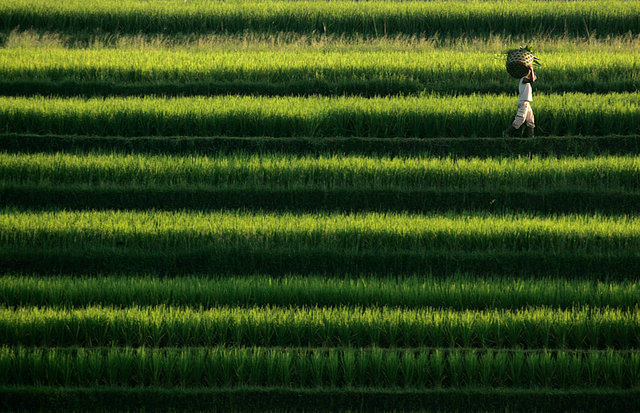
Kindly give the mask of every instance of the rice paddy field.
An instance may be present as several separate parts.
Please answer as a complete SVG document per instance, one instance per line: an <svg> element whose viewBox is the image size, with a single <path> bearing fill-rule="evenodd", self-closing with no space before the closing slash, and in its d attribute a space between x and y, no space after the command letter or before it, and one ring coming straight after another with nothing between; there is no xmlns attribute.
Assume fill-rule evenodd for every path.
<svg viewBox="0 0 640 413"><path fill-rule="evenodd" d="M0 412L249 412L468 412L640 411L640 3L632 0L409 1L295 0L100 0L4 0L0 5ZM501 137L516 113L517 81L505 72L505 50L530 44L542 62L534 88L535 137Z"/></svg>

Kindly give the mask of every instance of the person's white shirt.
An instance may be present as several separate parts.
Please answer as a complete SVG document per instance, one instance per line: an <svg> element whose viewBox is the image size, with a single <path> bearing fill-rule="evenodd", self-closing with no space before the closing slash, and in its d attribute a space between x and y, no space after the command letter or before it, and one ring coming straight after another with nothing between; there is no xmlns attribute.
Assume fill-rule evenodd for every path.
<svg viewBox="0 0 640 413"><path fill-rule="evenodd" d="M532 100L532 87L530 82L524 83L524 81L526 77L522 77L519 82L519 98L518 103L525 102L531 102Z"/></svg>

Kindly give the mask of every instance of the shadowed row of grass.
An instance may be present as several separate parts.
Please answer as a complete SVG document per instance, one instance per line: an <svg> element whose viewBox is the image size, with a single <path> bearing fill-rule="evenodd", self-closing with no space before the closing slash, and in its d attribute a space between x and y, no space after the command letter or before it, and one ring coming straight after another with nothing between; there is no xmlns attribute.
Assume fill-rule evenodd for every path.
<svg viewBox="0 0 640 413"><path fill-rule="evenodd" d="M627 352L561 351L439 350L385 350L378 348L340 349L315 349L223 348L157 349L134 348L88 349L52 349L12 348L2 347L0 351L0 384L5 385L69 386L116 386L209 387L258 386L273 387L334 388L373 387L377 388L474 387L552 388L559 389L604 387L628 389L640 386L640 354L636 351Z"/></svg>
<svg viewBox="0 0 640 413"><path fill-rule="evenodd" d="M482 406L480 411L500 412L504 411L563 412L573 410L596 412L603 406L619 411L632 411L640 402L640 394L637 390L589 389L556 390L548 389L458 388L402 389L362 388L346 389L301 389L257 387L168 389L164 388L99 386L95 387L1 386L0 391L0 405L7 411L43 410L74 411L95 410L96 405L106 411L121 410L123 405L132 410L159 411L184 411L184 406L189 406L190 411L203 412L253 411L286 412L312 411L316 412L347 411L388 412L393 411L432 412L459 412L478 411L478 407Z"/></svg>
<svg viewBox="0 0 640 413"><path fill-rule="evenodd" d="M314 185L279 187L268 187L257 185L244 185L215 187L202 185L175 185L171 186L139 185L43 184L26 184L0 183L0 206L32 210L111 210L115 209L138 210L152 209L162 211L185 210L211 211L229 209L237 209L260 212L403 212L422 213L445 212L477 212L512 213L517 212L558 214L579 213L626 214L640 212L640 193L636 191L599 189L594 190L552 189L429 189L329 187Z"/></svg>
<svg viewBox="0 0 640 413"><path fill-rule="evenodd" d="M35 275L9 274L0 277L0 302L12 307L30 306L79 308L89 306L113 306L117 307L166 305L179 307L210 308L218 306L375 306L417 308L425 306L458 309L514 309L538 306L562 308L582 307L632 309L637 305L637 298L640 294L640 284L636 281L591 281L546 277L526 278L502 277L481 277L464 274L450 274L445 277L421 276L408 276L395 278L362 277L331 278L311 275L287 275L279 278L261 275L226 277L188 277L161 278L150 276L101 275L96 277L47 276Z"/></svg>
<svg viewBox="0 0 640 413"><path fill-rule="evenodd" d="M522 138L433 138L429 139L409 138L354 138L326 137L321 139L309 137L285 138L257 137L190 137L186 136L164 137L139 137L95 136L95 130L93 136L40 135L28 134L0 134L0 149L7 153L100 153L186 155L226 156L231 155L264 155L271 154L303 156L342 156L349 155L393 157L444 157L453 158L476 157L509 157L537 155L543 157L583 156L588 157L640 154L640 136L578 136Z"/></svg>

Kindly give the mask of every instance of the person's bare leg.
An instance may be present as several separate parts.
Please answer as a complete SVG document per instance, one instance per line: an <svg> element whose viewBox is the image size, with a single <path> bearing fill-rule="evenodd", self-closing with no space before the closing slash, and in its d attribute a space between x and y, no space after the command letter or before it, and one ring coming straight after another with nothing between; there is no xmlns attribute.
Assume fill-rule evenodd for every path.
<svg viewBox="0 0 640 413"><path fill-rule="evenodd" d="M521 126L525 123L527 112L528 102L518 103L518 109L514 120L510 126L503 132L503 137L512 136L514 132L518 131Z"/></svg>
<svg viewBox="0 0 640 413"><path fill-rule="evenodd" d="M528 103L528 109L525 122L526 122L526 129L527 137L532 138L535 136L534 130L535 126L535 120L531 106Z"/></svg>

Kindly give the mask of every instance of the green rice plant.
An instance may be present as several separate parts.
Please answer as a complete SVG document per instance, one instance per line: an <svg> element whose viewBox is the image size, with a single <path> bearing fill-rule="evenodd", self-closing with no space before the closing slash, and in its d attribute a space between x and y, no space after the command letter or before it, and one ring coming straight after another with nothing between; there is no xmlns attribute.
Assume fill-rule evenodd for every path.
<svg viewBox="0 0 640 413"><path fill-rule="evenodd" d="M354 387L355 383L356 371L356 356L355 351L345 351L341 353L342 360L341 364L342 372L342 376L344 379L344 386L348 388Z"/></svg>
<svg viewBox="0 0 640 413"><path fill-rule="evenodd" d="M505 374L509 377L512 383L516 386L520 386L524 384L525 380L524 376L526 373L526 367L525 354L523 350L519 349L515 349L512 355L512 361L509 365L505 370Z"/></svg>
<svg viewBox="0 0 640 413"><path fill-rule="evenodd" d="M424 2L410 1L406 2L374 1L361 4L353 1L306 1L302 2L270 1L240 1L213 3L201 0L183 3L131 1L125 3L113 0L88 5L80 0L55 3L45 0L7 0L0 9L0 29L11 30L17 27L82 34L86 32L155 33L173 34L221 32L225 33L260 32L273 33L279 31L305 33L360 34L375 36L400 33L413 34L440 34L446 36L486 36L494 33L518 35L526 31L544 35L604 36L639 31L638 8L636 2L610 1L605 5L595 1L579 1L564 3L559 8L555 2L526 1L510 4L499 1L461 3L442 1Z"/></svg>
<svg viewBox="0 0 640 413"><path fill-rule="evenodd" d="M117 309L100 307L69 310L30 308L0 309L1 345L92 346L114 345L163 347L180 346L210 346L227 344L231 346L261 345L266 346L374 346L389 347L388 333L399 326L407 333L395 342L398 347L464 347L543 348L637 348L640 344L640 316L637 309L628 311L589 308L566 310L543 308L516 310L455 311L425 307L417 309L387 308L251 308L243 309L222 307L209 310L197 310L166 307ZM325 383L324 365L318 365L310 380L318 385ZM159 374L159 366L150 358L141 369L148 369L148 375ZM171 339L169 332L174 329L189 331L188 336ZM622 337L611 337L607 332L612 326L627 333ZM463 340L463 330L472 330L474 339L468 342ZM349 333L349 341L337 334L339 325ZM527 333L528 328L539 333ZM575 331L570 336L566 331ZM383 363L381 358L376 365Z"/></svg>
<svg viewBox="0 0 640 413"><path fill-rule="evenodd" d="M159 97L68 99L38 97L20 98L0 97L0 133L14 133L147 136L228 136L326 137L339 136L424 138L478 136L498 136L515 114L515 96L497 95L447 96L426 95L418 97L382 97L367 99L360 97L240 97L236 96L164 98ZM568 93L564 94L537 94L533 105L538 124L545 125L543 135L588 135L637 134L640 121L637 93L619 93L597 94Z"/></svg>
<svg viewBox="0 0 640 413"><path fill-rule="evenodd" d="M448 370L445 374L448 379L449 386L454 387L464 387L466 383L465 380L465 373L467 367L465 357L466 354L458 352L453 352L455 353L448 354L447 360L447 364ZM472 355L473 360L475 361L474 355ZM473 369L469 373L473 374Z"/></svg>
<svg viewBox="0 0 640 413"><path fill-rule="evenodd" d="M424 353L416 355L416 366L418 373L416 381L418 383L424 383L438 388L443 386L445 381L445 371L446 367L444 359L444 354L441 350L437 349L429 355Z"/></svg>
<svg viewBox="0 0 640 413"><path fill-rule="evenodd" d="M503 61L486 52L439 50L425 51L293 50L210 51L206 50L151 50L35 48L0 48L0 82L5 95L52 94L69 96L80 95L130 95L151 94L174 95L199 94L254 94L273 95L354 94L366 96L428 92L451 93L511 93L514 85L507 80ZM640 84L639 69L640 61L632 48L619 50L602 50L590 52L587 57L583 51L550 54L544 58L543 81L535 89L541 92L634 92Z"/></svg>
<svg viewBox="0 0 640 413"><path fill-rule="evenodd" d="M326 364L324 361L324 355L322 351L315 350L317 351L312 352L310 356L310 364L309 362L311 381L315 387L323 387L325 384L325 372Z"/></svg>
<svg viewBox="0 0 640 413"><path fill-rule="evenodd" d="M415 353L411 350L406 350L400 354L400 362L398 363L399 373L402 379L402 383L405 388L411 387L419 375L418 369L419 364L416 358Z"/></svg>
<svg viewBox="0 0 640 413"><path fill-rule="evenodd" d="M578 189L635 191L639 189L640 161L637 156L615 156L546 158L536 157L467 159L420 157L398 158L363 156L299 156L283 155L225 156L214 157L198 156L167 156L100 154L16 154L0 153L0 175L3 183L60 185L65 184L144 186L156 186L166 189L195 185L206 187L238 186L247 190L269 187L287 189L316 187L323 190L334 188L379 189L424 189L428 188L502 191L509 190Z"/></svg>

